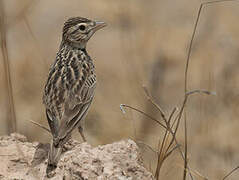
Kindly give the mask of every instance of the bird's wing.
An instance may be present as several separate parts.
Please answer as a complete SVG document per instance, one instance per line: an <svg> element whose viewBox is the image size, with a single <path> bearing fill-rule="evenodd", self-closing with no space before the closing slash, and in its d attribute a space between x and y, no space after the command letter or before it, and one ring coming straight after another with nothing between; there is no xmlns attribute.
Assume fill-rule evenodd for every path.
<svg viewBox="0 0 239 180"><path fill-rule="evenodd" d="M96 78L94 73L90 74L86 73L84 78L82 78L84 81L79 89L71 95L65 100L64 112L60 122L57 138L56 138L54 143L60 145L65 143L73 130L74 129L79 126L79 122L84 118L88 111L90 105L93 99L94 94L94 90L96 86Z"/></svg>
<svg viewBox="0 0 239 180"><path fill-rule="evenodd" d="M58 122L56 118L55 119L55 115L53 115L51 111L48 109L46 109L46 114L48 122L51 132L54 138L55 137L56 137L58 133Z"/></svg>
<svg viewBox="0 0 239 180"><path fill-rule="evenodd" d="M53 66L51 68L48 77L47 83L46 83L44 92L43 97L43 104L45 104L46 108L46 114L49 126L51 130L53 137L57 136L58 132L59 122L57 121L61 118L62 114L63 105L66 92L65 93L64 88L59 88L59 84L61 83L62 79L63 69L59 67L57 63L55 62Z"/></svg>

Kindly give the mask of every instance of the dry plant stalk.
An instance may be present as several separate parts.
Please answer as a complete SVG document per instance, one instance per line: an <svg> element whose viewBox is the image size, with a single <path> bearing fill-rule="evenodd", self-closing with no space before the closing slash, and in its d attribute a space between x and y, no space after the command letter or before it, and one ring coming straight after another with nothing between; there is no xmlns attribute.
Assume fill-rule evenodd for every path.
<svg viewBox="0 0 239 180"><path fill-rule="evenodd" d="M161 116L164 121L165 124L163 124L154 118L142 111L138 109L128 105L122 105L120 106L123 111L123 107L127 107L136 111L146 116L152 120L156 122L162 127L165 129L165 134L164 132L163 140L161 144L159 144L159 148L158 155L158 159L157 166L155 174L155 178L159 180L159 176L160 170L164 161L175 149L179 149L184 162L183 180L186 180L186 176L188 171L191 178L192 179L194 178L193 177L190 171L190 169L188 165L187 152L188 147L187 140L187 126L186 111L186 107L187 101L189 96L196 93L202 93L207 95L216 94L205 90L198 90L188 91L188 71L192 47L198 24L203 6L209 4L217 3L227 1L234 1L232 0L219 0L215 1L207 2L201 4L199 8L195 24L193 30L192 36L190 42L189 50L187 55L185 71L184 84L184 99L179 111L177 115L172 124L171 125L171 120L176 110L176 107L171 113L167 119L166 116L164 112L160 106L156 103L150 95L147 89L144 87L145 92L148 99L158 110L160 112ZM177 131L183 114L184 111L184 135L185 139L184 146L185 151L183 153L177 141L176 136ZM175 144L174 148L172 145L175 143ZM170 137L170 133L171 135L171 140Z"/></svg>
<svg viewBox="0 0 239 180"><path fill-rule="evenodd" d="M50 134L51 134L51 131L46 127L32 120L30 120L31 123L41 128L46 131Z"/></svg>
<svg viewBox="0 0 239 180"><path fill-rule="evenodd" d="M224 180L226 179L231 175L237 170L239 169L239 166L237 166L237 167L230 171L223 179Z"/></svg>
<svg viewBox="0 0 239 180"><path fill-rule="evenodd" d="M180 122L182 116L183 108L186 104L185 99L182 106L180 110L172 122L173 117L177 110L176 106L172 111L168 117L166 117L166 115L162 109L153 99L146 88L145 86L144 89L147 99L151 102L153 106L157 108L157 109L160 113L163 120L163 123L158 120L152 117L146 113L138 109L128 105L122 104L120 106L123 113L125 113L124 108L129 108L133 110L142 114L147 117L151 120L155 122L159 125L165 130L162 142L160 143L159 144L158 150L152 150L152 151L157 153L158 157L156 170L155 173L155 179L159 179L160 170L162 166L164 161L171 155L174 150L179 149L181 155L184 160L184 158L183 153L177 141L176 136L177 132ZM153 148L147 145L146 146L150 148L148 149L153 149ZM193 179L191 173L189 172L191 176L192 180ZM189 170L189 167L186 168Z"/></svg>
<svg viewBox="0 0 239 180"><path fill-rule="evenodd" d="M233 1L238 1L236 0L215 0L213 1L209 1L201 3L198 10L197 16L193 30L192 36L190 41L189 48L186 61L185 73L184 82L184 90L185 96L184 101L185 99L185 104L183 104L182 109L184 108L184 127L185 133L184 131L185 137L185 144L184 149L185 147L184 158L184 167L183 180L186 180L187 170L188 166L187 155L187 151L188 147L187 142L187 128L186 109L186 104L189 93L190 94L199 92L200 94L201 92L209 95L215 93L212 93L208 91L195 90L195 91L188 92L188 72L190 60L192 50L192 46L194 41L195 36L198 25L198 23L200 19L201 12L203 7L207 5L212 4L228 2ZM223 180L237 169L236 167L235 169L223 178Z"/></svg>
<svg viewBox="0 0 239 180"><path fill-rule="evenodd" d="M17 131L17 125L16 118L15 109L13 97L13 93L11 79L10 68L8 54L7 46L6 33L5 19L4 12L3 1L0 1L0 24L1 42L2 54L3 58L3 62L5 74L5 79L7 92L8 104L7 114L8 132L9 134Z"/></svg>

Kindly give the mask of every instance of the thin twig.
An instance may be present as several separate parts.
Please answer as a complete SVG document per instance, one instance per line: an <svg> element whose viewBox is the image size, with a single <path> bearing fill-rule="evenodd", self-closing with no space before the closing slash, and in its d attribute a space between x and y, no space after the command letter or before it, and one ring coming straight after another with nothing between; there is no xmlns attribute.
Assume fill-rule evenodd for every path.
<svg viewBox="0 0 239 180"><path fill-rule="evenodd" d="M186 62L185 75L184 83L185 99L184 103L182 107L182 111L184 107L185 108L188 96L187 95L187 86L188 74L188 70L190 59L192 48L192 46L194 39L197 27L199 21L200 15L202 8L202 3L199 8L196 21L194 27L192 37L190 41L189 49ZM186 180L187 168L187 126L186 115L186 111L183 112L185 113L184 120L185 137L185 144L184 161L184 167L183 180Z"/></svg>
<svg viewBox="0 0 239 180"><path fill-rule="evenodd" d="M49 133L51 134L51 131L46 127L34 121L30 120L29 121L35 125L36 125L41 128L45 130Z"/></svg>
<svg viewBox="0 0 239 180"><path fill-rule="evenodd" d="M149 149L153 152L157 154L159 154L159 152L155 150L149 145L141 141L136 141L137 144L142 145L143 145Z"/></svg>
<svg viewBox="0 0 239 180"><path fill-rule="evenodd" d="M186 115L186 111L184 111L184 135L185 139L184 137L185 141L185 144L184 149L185 147L184 154L184 172L183 179L186 180L187 171L186 170L188 166L188 162L187 155L188 150L187 137L187 122Z"/></svg>
<svg viewBox="0 0 239 180"><path fill-rule="evenodd" d="M151 95L145 86L143 86L146 95L148 100L160 111L161 115L161 116L164 120L165 124L166 122L167 130L172 134L172 138L165 152L167 153L175 140L176 146L179 145L177 141L176 137L176 133L178 129L180 120L182 116L183 108L184 108L186 103L186 99L185 98L181 109L178 116L176 116L176 118L173 124L176 122L177 122L177 124L174 133L172 129L173 125L170 127L170 122L173 114L170 115L170 120L167 120L165 115L163 111L159 105L154 101ZM185 159L183 153L183 152L180 147L178 148L183 159L184 161ZM158 163L156 170L157 169L159 165L160 168L162 162ZM191 179L193 180L193 177L191 173L189 172ZM159 171L156 171L156 173L159 173ZM187 167L189 169L190 169L188 165ZM174 113L174 112L175 111L171 112Z"/></svg>
<svg viewBox="0 0 239 180"><path fill-rule="evenodd" d="M239 166L238 166L235 168L226 175L223 179L224 180L229 177L232 173L239 169Z"/></svg>
<svg viewBox="0 0 239 180"><path fill-rule="evenodd" d="M190 172L195 176L200 178L201 179L206 180L210 180L208 178L204 176L196 170L192 169L187 169L189 168L185 169L189 172Z"/></svg>
<svg viewBox="0 0 239 180"><path fill-rule="evenodd" d="M124 107L126 107L134 110L144 115L150 119L154 121L160 125L161 126L165 128L166 129L168 128L156 119L152 117L146 113L138 109L131 106L125 104L121 104L120 107L120 108L124 114L125 112Z"/></svg>
<svg viewBox="0 0 239 180"><path fill-rule="evenodd" d="M192 49L192 47L194 40L197 28L201 13L202 9L204 6L205 5L217 3L227 2L232 1L238 1L236 0L216 0L214 1L210 1L202 3L201 3L198 11L197 16L193 30L192 36L190 42L189 48L186 61L185 76L184 83L185 99L183 105L181 109L182 109L181 113L182 113L186 105L187 100L188 96L187 97L188 79L188 69L191 55ZM187 136L186 138L187 133L186 131L187 129L186 124L187 126L186 117L186 111L184 111L185 115L184 117L185 123L185 154L184 169L183 180L187 179L186 178L186 176L187 170L186 172L187 164ZM179 118L181 118L181 114L180 113ZM179 125L179 120L181 119L178 119L178 123Z"/></svg>
<svg viewBox="0 0 239 180"><path fill-rule="evenodd" d="M161 115L161 116L165 122L166 124L167 120L165 116L165 114L161 107L154 101L151 95L146 87L146 86L143 85L143 88L147 98L159 111Z"/></svg>
<svg viewBox="0 0 239 180"><path fill-rule="evenodd" d="M180 146L182 145L178 144L170 150L165 156L164 159L166 159L172 152L178 148L180 148Z"/></svg>
<svg viewBox="0 0 239 180"><path fill-rule="evenodd" d="M163 142L162 142L160 147L160 138L159 140L158 147L160 150L159 154L158 155L157 161L157 165L154 178L157 180L159 179L160 170L163 162L161 157L164 156L162 154L163 146L164 148L164 144L165 134L169 131L166 131L164 135Z"/></svg>
<svg viewBox="0 0 239 180"><path fill-rule="evenodd" d="M157 169L156 167L155 177L156 179L159 178L159 174L160 170L161 167L163 162L166 158L163 158L166 156L161 154L164 153L162 152L165 147L165 138L167 137L168 140L168 131L172 134L172 138L169 144L164 152L165 153L167 154L167 153L175 140L176 144L176 146L180 147L176 139L176 134L179 124L179 120L180 122L181 117L177 119L177 123L178 122L174 132L170 126L170 122L173 115L176 110L176 108L175 107L173 111L170 115L168 121L167 119L164 112L160 106L156 103L149 92L145 86L143 86L143 88L145 92L147 98L159 111L166 125L167 129L164 135L162 144L161 145L158 160ZM183 151L179 148L181 154L184 160ZM180 116L182 115L183 109L182 107L181 111L182 109ZM190 176L192 180L193 178L190 172ZM183 103L183 107L186 103L186 101L184 105ZM170 152L169 155L171 154Z"/></svg>
<svg viewBox="0 0 239 180"><path fill-rule="evenodd" d="M171 120L173 116L177 109L177 107L174 107L169 117L168 123L170 127Z"/></svg>
<svg viewBox="0 0 239 180"><path fill-rule="evenodd" d="M203 90L197 89L198 90L194 90L187 92L186 93L187 96L190 95L197 93L199 93L209 95L216 95L216 92L212 92L207 90Z"/></svg>

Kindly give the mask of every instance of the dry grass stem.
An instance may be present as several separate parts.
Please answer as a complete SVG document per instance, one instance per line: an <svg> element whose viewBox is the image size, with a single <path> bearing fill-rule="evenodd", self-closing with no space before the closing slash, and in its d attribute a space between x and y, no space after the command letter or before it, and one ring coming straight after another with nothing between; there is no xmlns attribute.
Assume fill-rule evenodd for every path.
<svg viewBox="0 0 239 180"><path fill-rule="evenodd" d="M51 131L46 127L34 121L30 120L29 119L30 122L39 127L45 130L49 133L51 134Z"/></svg>
<svg viewBox="0 0 239 180"><path fill-rule="evenodd" d="M237 170L239 169L239 166L238 166L235 168L226 175L223 179L224 180L226 179L231 175Z"/></svg>
<svg viewBox="0 0 239 180"><path fill-rule="evenodd" d="M125 104L121 104L120 107L121 110L124 114L125 112L124 107L130 108L131 109L142 114L152 120L157 123L164 128L166 129L168 128L164 125L158 120L152 117L146 113L138 109L131 106Z"/></svg>
<svg viewBox="0 0 239 180"><path fill-rule="evenodd" d="M200 4L200 6L198 10L197 16L193 30L192 36L190 41L189 48L186 61L185 73L184 82L184 87L185 97L184 102L183 104L180 112L182 113L184 109L184 118L185 140L185 144L184 161L184 167L183 180L186 180L187 170L187 149L187 127L186 110L186 104L188 96L188 72L190 60L192 50L192 46L194 41L196 32L200 18L201 13L202 9L204 6L205 5L219 3L228 1L237 1L235 0L218 0L214 1L210 1L206 2ZM178 122L178 124L181 118L181 113L179 116ZM204 93L208 93L208 91L204 91ZM201 92L200 90L199 92Z"/></svg>
<svg viewBox="0 0 239 180"><path fill-rule="evenodd" d="M157 154L159 154L159 152L157 151L149 145L141 141L136 141L137 144L142 145L146 147L152 151L153 152Z"/></svg>

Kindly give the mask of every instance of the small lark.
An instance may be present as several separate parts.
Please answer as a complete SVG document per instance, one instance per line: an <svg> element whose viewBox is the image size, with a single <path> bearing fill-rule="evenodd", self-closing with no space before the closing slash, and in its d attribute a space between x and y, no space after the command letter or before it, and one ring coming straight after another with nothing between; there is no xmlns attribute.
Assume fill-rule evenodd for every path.
<svg viewBox="0 0 239 180"><path fill-rule="evenodd" d="M61 154L63 145L68 141L71 136L72 131L77 127L84 141L86 140L83 134L82 122L88 111L93 98L96 85L96 76L93 62L86 50L86 44L93 34L98 30L106 26L106 23L97 21L93 21L82 17L75 17L67 20L65 23L63 28L62 41L54 63L51 67L44 91L43 99L46 109L46 114L53 138L48 157L47 175L56 168Z"/></svg>

